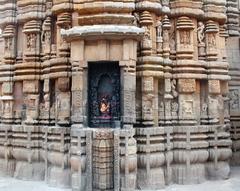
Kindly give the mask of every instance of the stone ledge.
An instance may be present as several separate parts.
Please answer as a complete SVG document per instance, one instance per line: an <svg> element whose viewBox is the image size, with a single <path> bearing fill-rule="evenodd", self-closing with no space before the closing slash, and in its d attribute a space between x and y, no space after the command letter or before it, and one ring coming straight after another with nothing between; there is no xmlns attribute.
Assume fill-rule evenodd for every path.
<svg viewBox="0 0 240 191"><path fill-rule="evenodd" d="M74 39L85 39L89 40L100 39L127 39L125 38L131 39L140 40L144 33L144 29L134 26L129 26L109 25L92 25L90 26L77 26L67 30L63 29L61 30L61 34L67 41L71 41Z"/></svg>

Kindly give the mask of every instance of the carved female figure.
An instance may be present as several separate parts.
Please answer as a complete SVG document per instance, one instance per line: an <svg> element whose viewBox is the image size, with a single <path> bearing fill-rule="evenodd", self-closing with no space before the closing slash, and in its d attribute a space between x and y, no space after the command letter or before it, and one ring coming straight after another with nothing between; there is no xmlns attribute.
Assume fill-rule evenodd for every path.
<svg viewBox="0 0 240 191"><path fill-rule="evenodd" d="M199 44L203 44L203 41L205 37L204 30L205 27L203 23L202 22L198 22L198 26L197 30L198 40Z"/></svg>

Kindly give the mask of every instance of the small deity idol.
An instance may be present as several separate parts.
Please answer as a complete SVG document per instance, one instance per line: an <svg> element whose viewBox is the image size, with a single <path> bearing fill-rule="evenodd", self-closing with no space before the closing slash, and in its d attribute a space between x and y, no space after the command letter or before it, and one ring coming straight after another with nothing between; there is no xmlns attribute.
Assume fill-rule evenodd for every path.
<svg viewBox="0 0 240 191"><path fill-rule="evenodd" d="M109 115L110 111L110 104L106 98L102 98L101 102L100 103L100 110L101 114L105 115Z"/></svg>

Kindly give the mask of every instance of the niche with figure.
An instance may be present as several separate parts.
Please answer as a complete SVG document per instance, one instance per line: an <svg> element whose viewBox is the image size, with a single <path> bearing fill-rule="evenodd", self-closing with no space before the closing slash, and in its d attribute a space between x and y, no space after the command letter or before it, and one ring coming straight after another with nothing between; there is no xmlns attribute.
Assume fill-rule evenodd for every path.
<svg viewBox="0 0 240 191"><path fill-rule="evenodd" d="M88 101L89 123L90 127L99 128L114 128L120 119L120 69L118 63L114 62L96 62L92 63L89 63L88 84Z"/></svg>

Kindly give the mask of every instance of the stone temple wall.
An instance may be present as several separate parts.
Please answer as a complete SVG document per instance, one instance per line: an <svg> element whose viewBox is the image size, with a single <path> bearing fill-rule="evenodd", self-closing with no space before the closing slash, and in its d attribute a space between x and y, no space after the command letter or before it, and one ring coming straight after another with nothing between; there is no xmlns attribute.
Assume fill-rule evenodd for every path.
<svg viewBox="0 0 240 191"><path fill-rule="evenodd" d="M0 109L0 174L7 175L26 180L44 180L52 186L70 187L74 190L113 190L160 189L172 183L182 184L199 183L209 179L227 179L231 170L229 166L232 153L232 139L233 141L234 161L239 160L239 129L239 92L238 72L239 50L239 9L237 0L121 0L117 1L61 0L0 0L0 26L2 33L0 40ZM117 63L119 68L119 102L114 102L119 114L112 124L112 128L91 128L89 122L92 115L89 101L92 84L89 67L103 63ZM100 104L96 101L96 107Z"/></svg>
<svg viewBox="0 0 240 191"><path fill-rule="evenodd" d="M231 136L233 141L232 150L233 148L232 164L237 165L239 165L240 149L240 134L239 130L240 126L240 104L239 106L240 77L239 72L240 68L239 64L240 58L239 44L240 46L239 35L239 6L240 4L238 0L232 0L234 1L229 1L227 5L227 13L228 17L227 21L228 29L228 33L229 35L226 42L227 50L228 62L229 60L230 66L229 73L231 77L231 81L229 83L229 108L231 119Z"/></svg>

